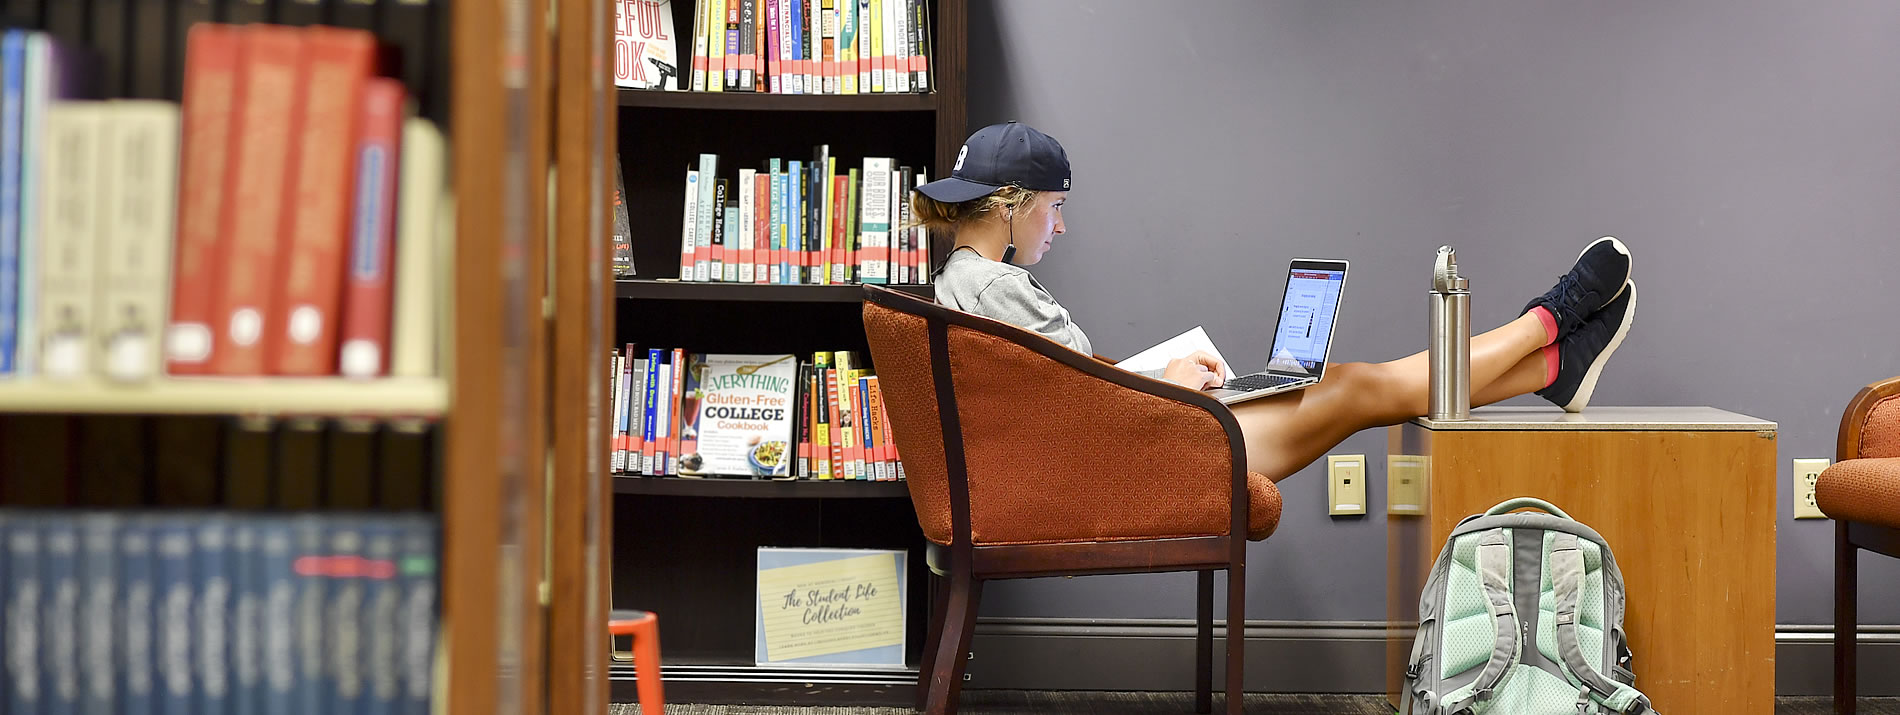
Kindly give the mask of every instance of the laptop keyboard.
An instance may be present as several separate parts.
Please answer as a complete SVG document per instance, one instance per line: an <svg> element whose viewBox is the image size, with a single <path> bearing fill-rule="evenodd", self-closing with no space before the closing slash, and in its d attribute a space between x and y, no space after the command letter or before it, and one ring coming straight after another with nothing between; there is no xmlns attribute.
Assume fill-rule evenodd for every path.
<svg viewBox="0 0 1900 715"><path fill-rule="evenodd" d="M1235 378L1230 380L1224 385L1225 389L1240 391L1251 391L1269 388L1306 379L1298 377L1275 375L1268 373L1256 373Z"/></svg>

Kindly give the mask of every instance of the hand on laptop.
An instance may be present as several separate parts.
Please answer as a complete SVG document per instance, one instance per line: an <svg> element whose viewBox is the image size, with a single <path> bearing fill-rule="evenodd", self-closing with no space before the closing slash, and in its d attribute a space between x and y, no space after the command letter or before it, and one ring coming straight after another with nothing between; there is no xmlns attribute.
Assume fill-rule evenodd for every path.
<svg viewBox="0 0 1900 715"><path fill-rule="evenodd" d="M1204 390L1224 385L1227 376L1222 373L1219 361L1212 355L1204 351L1197 350L1187 356L1170 360L1165 368L1162 379L1191 389Z"/></svg>

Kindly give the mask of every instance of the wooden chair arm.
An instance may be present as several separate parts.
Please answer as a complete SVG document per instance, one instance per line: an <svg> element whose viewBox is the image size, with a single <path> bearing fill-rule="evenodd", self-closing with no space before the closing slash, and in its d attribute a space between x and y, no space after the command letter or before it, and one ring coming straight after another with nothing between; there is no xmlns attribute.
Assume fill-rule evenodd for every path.
<svg viewBox="0 0 1900 715"><path fill-rule="evenodd" d="M1849 403L1843 413L1838 433L1836 461L1843 461L1871 455L1864 454L1864 446L1869 436L1866 429L1876 407L1888 400L1900 395L1900 376L1871 383L1862 388Z"/></svg>

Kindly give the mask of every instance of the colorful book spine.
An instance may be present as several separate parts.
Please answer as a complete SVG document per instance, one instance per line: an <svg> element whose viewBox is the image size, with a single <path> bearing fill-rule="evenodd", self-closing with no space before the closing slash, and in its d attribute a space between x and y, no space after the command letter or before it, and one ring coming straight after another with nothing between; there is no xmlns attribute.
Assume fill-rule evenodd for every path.
<svg viewBox="0 0 1900 715"><path fill-rule="evenodd" d="M20 205L23 149L22 142L25 91L27 31L7 29L0 38L0 375L13 374L17 369L19 292Z"/></svg>
<svg viewBox="0 0 1900 715"><path fill-rule="evenodd" d="M397 206L405 93L401 82L387 78L368 79L362 91L359 139L354 154L355 183L352 221L348 231L348 263L338 308L337 353L333 360L345 377L366 378L388 374L390 367ZM298 338L301 316L294 312L288 316L293 341Z"/></svg>

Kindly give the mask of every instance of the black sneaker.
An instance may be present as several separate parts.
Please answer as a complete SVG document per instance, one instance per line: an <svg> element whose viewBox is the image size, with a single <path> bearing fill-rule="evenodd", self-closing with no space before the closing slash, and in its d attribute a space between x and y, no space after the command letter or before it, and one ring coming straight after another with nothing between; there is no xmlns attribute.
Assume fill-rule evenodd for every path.
<svg viewBox="0 0 1900 715"><path fill-rule="evenodd" d="M1619 296L1631 274L1631 259L1628 249L1615 237L1602 237L1586 247L1568 273L1562 276L1550 291L1526 304L1523 313L1541 305L1549 311L1557 322L1556 341L1561 342L1592 315Z"/></svg>
<svg viewBox="0 0 1900 715"><path fill-rule="evenodd" d="M1634 283L1628 281L1615 299L1591 316L1574 332L1559 344L1559 362L1558 375L1553 383L1535 393L1569 412L1580 412L1588 405L1605 363L1623 341L1633 321L1636 299Z"/></svg>

